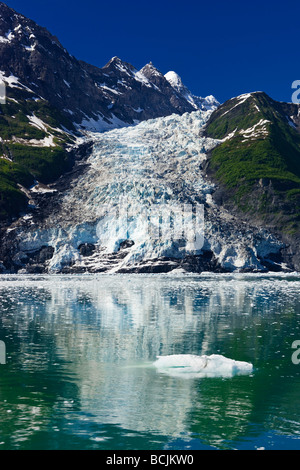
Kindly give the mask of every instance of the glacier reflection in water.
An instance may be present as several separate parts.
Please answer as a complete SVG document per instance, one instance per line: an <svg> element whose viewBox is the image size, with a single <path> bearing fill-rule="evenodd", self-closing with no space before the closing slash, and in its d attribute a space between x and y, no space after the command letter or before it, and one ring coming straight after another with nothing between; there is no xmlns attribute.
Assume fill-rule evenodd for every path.
<svg viewBox="0 0 300 470"><path fill-rule="evenodd" d="M195 439L204 444L220 448L237 448L244 439L250 441L265 431L296 437L300 435L298 393L299 371L291 362L291 343L300 337L298 318L300 314L299 276L294 275L206 275L197 276L126 275L44 276L0 276L0 339L6 342L8 355L6 368L0 371L0 397L3 405L0 411L0 439L6 448L51 447L53 441L58 449L64 446L89 448L92 443L100 448L116 448L125 437L129 433L133 440L129 447L158 448L169 446L177 439L184 439L185 445ZM254 364L254 371L246 376L183 379L162 372L153 366L158 356L179 355L216 355ZM136 438L143 438L143 444L136 444Z"/></svg>

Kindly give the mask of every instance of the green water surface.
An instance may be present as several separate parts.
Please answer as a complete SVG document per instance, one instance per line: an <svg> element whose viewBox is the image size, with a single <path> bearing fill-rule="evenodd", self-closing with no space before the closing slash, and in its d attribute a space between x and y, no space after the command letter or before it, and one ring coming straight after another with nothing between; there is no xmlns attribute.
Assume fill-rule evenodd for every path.
<svg viewBox="0 0 300 470"><path fill-rule="evenodd" d="M103 449L108 450L129 449L142 450L180 449L300 449L300 366L292 362L293 342L300 339L300 276L294 275L203 275L197 276L136 275L0 276L0 339L6 343L6 365L0 365L0 449ZM173 354L220 354L232 359L249 362L254 366L253 373L242 376L206 378L175 377L161 372L152 365L157 356Z"/></svg>

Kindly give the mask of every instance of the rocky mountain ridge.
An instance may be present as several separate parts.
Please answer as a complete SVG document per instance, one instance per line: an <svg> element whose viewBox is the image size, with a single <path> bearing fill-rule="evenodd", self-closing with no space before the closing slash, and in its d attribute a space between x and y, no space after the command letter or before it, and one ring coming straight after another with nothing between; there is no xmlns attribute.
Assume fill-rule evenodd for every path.
<svg viewBox="0 0 300 470"><path fill-rule="evenodd" d="M0 2L0 79L6 86L6 104L0 105L0 220L5 222L25 211L31 200L29 189L52 183L63 174L71 169L76 159L77 145L83 135L88 131L101 132L118 127L134 125L142 121L172 114L182 114L196 109L184 96L174 89L167 79L150 63L140 70L114 56L102 69L77 60L62 46L58 39L42 27ZM218 106L218 102L213 99L213 106Z"/></svg>
<svg viewBox="0 0 300 470"><path fill-rule="evenodd" d="M206 167L207 174L218 186L215 196L217 203L242 219L269 230L285 243L291 263L296 269L300 270L300 132L300 106L295 104L278 102L269 97L265 92L255 92L242 95L227 101L212 114L205 128L205 136L218 139L220 143L209 155Z"/></svg>
<svg viewBox="0 0 300 470"><path fill-rule="evenodd" d="M14 11L5 4L0 1L0 56L1 70L5 77L15 76L24 85L46 100L74 123L79 128L99 131L119 126L130 125L145 120L168 115L175 113L181 114L195 110L182 94L175 90L165 77L150 62L140 72L132 65L123 61L117 57L113 57L102 69L78 60L70 54L53 35L33 21ZM219 103L214 99L215 105Z"/></svg>

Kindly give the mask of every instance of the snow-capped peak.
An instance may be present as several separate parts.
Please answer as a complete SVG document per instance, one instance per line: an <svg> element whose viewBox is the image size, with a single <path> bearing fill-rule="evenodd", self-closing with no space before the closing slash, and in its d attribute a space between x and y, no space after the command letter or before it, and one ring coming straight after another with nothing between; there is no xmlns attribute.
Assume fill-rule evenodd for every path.
<svg viewBox="0 0 300 470"><path fill-rule="evenodd" d="M211 95L205 98L195 96L183 83L181 77L177 73L173 71L169 71L169 72L165 74L165 78L176 91L182 96L196 109L208 110L212 110L218 107L220 103Z"/></svg>
<svg viewBox="0 0 300 470"><path fill-rule="evenodd" d="M173 71L169 71L166 75L165 73L165 77L172 86L174 88L178 91L181 92L182 89L185 88L182 81L181 77L175 72Z"/></svg>

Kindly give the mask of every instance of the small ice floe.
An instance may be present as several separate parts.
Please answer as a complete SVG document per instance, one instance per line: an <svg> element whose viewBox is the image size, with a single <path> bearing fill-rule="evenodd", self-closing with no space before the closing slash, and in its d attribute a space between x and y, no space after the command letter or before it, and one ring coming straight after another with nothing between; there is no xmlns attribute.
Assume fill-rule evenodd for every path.
<svg viewBox="0 0 300 470"><path fill-rule="evenodd" d="M153 365L162 373L172 376L186 378L222 377L232 377L235 375L245 375L253 373L253 365L250 363L233 360L220 355L202 356L191 355L181 355L159 356Z"/></svg>

